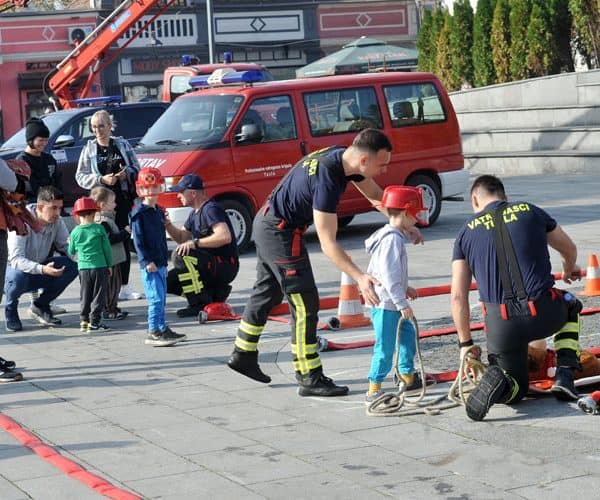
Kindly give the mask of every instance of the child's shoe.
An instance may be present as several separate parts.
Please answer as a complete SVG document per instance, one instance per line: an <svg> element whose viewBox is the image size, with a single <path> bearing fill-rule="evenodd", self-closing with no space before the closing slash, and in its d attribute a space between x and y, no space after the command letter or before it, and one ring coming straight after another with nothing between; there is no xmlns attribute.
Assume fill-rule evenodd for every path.
<svg viewBox="0 0 600 500"><path fill-rule="evenodd" d="M386 393L382 390L379 391L371 395L368 391L365 396L365 406L369 406L376 400L380 397L384 395Z"/></svg>
<svg viewBox="0 0 600 500"><path fill-rule="evenodd" d="M89 322L87 321L81 321L80 324L80 332L86 333L88 332Z"/></svg>
<svg viewBox="0 0 600 500"><path fill-rule="evenodd" d="M144 344L159 347L164 347L173 345L177 343L180 339L172 339L174 338L167 339L163 337L161 331L157 330L149 331Z"/></svg>
<svg viewBox="0 0 600 500"><path fill-rule="evenodd" d="M187 336L184 334L179 334L171 330L168 326L164 328L160 333L163 339L170 340L176 340L177 342L182 341L187 339Z"/></svg>

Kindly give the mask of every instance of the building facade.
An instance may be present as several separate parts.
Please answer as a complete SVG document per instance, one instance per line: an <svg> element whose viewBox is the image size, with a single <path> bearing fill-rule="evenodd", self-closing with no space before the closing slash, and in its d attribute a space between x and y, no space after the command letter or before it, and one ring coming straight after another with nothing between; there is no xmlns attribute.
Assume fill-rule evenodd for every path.
<svg viewBox="0 0 600 500"><path fill-rule="evenodd" d="M414 48L418 29L420 9L436 1L418 0L356 1L352 0L306 1L277 0L273 1L212 0L212 12L207 12L205 0L181 0L161 15L137 38L130 42L92 85L91 95L122 95L124 101L160 98L162 91L162 73L166 67L180 64L182 54L197 56L201 63L209 62L209 42L213 44L214 63L219 61L224 52L232 52L234 61L258 62L269 68L276 78L293 78L297 69L337 49L363 35L381 39L393 44ZM58 63L75 48L72 38L74 30L78 29L87 34L111 13L105 0L94 9L74 11L18 12L0 15L0 107L1 118L0 139L8 137L22 126L28 117L39 115L49 106L47 80ZM128 31L110 51L119 50L150 16L146 16ZM208 20L212 20L212 37L209 37Z"/></svg>

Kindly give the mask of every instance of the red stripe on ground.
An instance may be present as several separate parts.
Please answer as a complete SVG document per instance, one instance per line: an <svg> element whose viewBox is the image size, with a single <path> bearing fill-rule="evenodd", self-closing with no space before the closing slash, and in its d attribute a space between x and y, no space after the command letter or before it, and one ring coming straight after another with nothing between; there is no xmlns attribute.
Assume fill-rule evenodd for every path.
<svg viewBox="0 0 600 500"><path fill-rule="evenodd" d="M33 452L46 461L72 478L76 479L100 494L115 500L141 500L141 497L116 487L104 479L86 470L79 464L63 456L54 448L45 444L37 437L22 427L15 421L9 417L0 413L0 426L26 447L30 448Z"/></svg>

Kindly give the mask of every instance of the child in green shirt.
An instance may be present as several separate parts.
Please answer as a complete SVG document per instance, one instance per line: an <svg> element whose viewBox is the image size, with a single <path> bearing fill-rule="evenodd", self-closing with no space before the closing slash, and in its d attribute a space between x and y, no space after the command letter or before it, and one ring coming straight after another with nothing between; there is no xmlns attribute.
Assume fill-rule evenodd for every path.
<svg viewBox="0 0 600 500"><path fill-rule="evenodd" d="M99 209L95 201L88 197L83 197L76 200L73 211L73 215L79 218L79 225L74 228L70 235L68 251L71 255L77 254L77 258L80 282L80 299L81 305L80 322L80 331L87 333L110 330L107 326L101 323L101 316L104 309L110 272L112 265L112 250L105 230L102 225L94 222L95 214Z"/></svg>

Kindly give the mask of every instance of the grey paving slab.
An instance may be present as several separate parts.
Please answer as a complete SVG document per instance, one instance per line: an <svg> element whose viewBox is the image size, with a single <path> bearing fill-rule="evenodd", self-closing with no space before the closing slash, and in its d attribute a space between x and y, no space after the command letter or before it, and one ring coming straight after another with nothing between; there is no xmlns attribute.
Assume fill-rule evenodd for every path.
<svg viewBox="0 0 600 500"><path fill-rule="evenodd" d="M351 483L337 476L321 473L303 477L280 480L257 484L249 485L248 488L268 499L283 499L292 498L300 500L308 500L316 498L325 498L335 500L381 500L389 496L357 484Z"/></svg>
<svg viewBox="0 0 600 500"><path fill-rule="evenodd" d="M234 498L257 500L265 498L261 495L254 493L247 488L210 471L202 470L183 474L164 475L160 477L139 481L131 481L130 484L145 498L151 499L172 500L203 498L230 500Z"/></svg>
<svg viewBox="0 0 600 500"><path fill-rule="evenodd" d="M25 302L21 310L26 330L13 334L2 333L3 311L0 307L0 355L17 360L27 381L0 385L0 412L11 417L73 461L113 483L147 498L343 498L478 498L486 499L594 497L600 476L600 457L596 449L598 417L581 414L573 404L557 403L552 397L531 399L513 407L495 405L483 423L471 422L460 407L435 416L375 418L365 416L364 396L371 357L371 348L322 353L325 374L350 387L350 395L340 398L299 398L291 362L289 325L269 320L259 346L261 368L274 379L265 386L234 373L226 365L238 327L235 321L199 325L192 319L176 318L175 310L183 306L181 298L168 297L167 317L173 328L188 335L188 341L172 348L159 349L144 345L146 304L144 300L123 302L121 306L132 314L123 322L112 322L113 332L86 336L77 331L79 288L75 282L58 301L69 310L60 329L39 328L27 316ZM599 176L548 176L541 184L537 178L507 179L509 191L550 209L578 245L583 267L587 253L600 251L597 198L600 187ZM0 429L0 498L93 498L97 495L20 445L10 434ZM450 249L457 230L470 212L469 202L445 203L439 223L425 230L426 245L407 248L413 287L450 283ZM365 214L340 233L339 242L363 268L369 259L363 250L363 240L384 222L378 214ZM427 369L456 369L457 355L453 336L428 339L422 343ZM339 273L320 252L313 230L306 235L322 297L335 294L339 288ZM450 325L448 296L419 299L413 303L421 329ZM244 254L230 301L240 313L255 278L255 255ZM371 327L320 333L332 341L349 342L373 338ZM600 346L600 335L589 319L584 319L582 340ZM139 270L134 261L131 284L140 291ZM561 269L554 251L551 256L555 270ZM483 333L474 334L477 343L485 343ZM323 321L336 311L321 311ZM432 392L443 392L448 386L438 385ZM389 378L383 388L393 387Z"/></svg>
<svg viewBox="0 0 600 500"><path fill-rule="evenodd" d="M25 500L30 498L26 493L19 488L13 483L0 476L0 497L4 500Z"/></svg>
<svg viewBox="0 0 600 500"><path fill-rule="evenodd" d="M246 485L271 481L279 479L300 477L304 477L319 473L321 469L315 465L311 465L307 460L295 458L287 453L262 445L241 447L234 447L224 450L188 456L191 460L203 466L207 469L213 471L238 483Z"/></svg>

